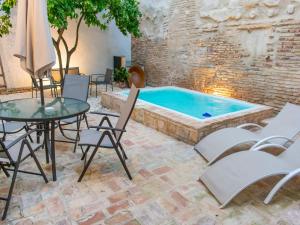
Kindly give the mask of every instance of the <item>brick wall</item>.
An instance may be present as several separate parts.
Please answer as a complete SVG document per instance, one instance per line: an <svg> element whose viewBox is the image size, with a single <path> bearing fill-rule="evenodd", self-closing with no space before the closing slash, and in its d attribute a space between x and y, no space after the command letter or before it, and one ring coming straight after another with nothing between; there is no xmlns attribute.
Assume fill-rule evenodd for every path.
<svg viewBox="0 0 300 225"><path fill-rule="evenodd" d="M142 38L132 40L132 58L134 63L144 65L148 84L153 86L166 85L175 85L194 89L205 92L228 96L253 102L265 104L279 108L286 102L300 103L300 19L300 15L297 9L300 8L300 3L290 0L239 1L183 0L166 0L162 6L162 1L148 0L142 0L141 8L144 15L141 27L143 34Z"/></svg>

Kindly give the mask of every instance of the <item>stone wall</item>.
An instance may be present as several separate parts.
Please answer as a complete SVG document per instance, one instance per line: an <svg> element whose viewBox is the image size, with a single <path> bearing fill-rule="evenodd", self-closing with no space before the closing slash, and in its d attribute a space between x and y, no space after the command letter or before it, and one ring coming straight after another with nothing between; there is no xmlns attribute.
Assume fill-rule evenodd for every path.
<svg viewBox="0 0 300 225"><path fill-rule="evenodd" d="M279 108L286 102L300 103L300 0L294 0L164 0L141 0L141 7L144 16L141 26L143 38L132 40L132 58L134 63L144 65L148 84L153 86L164 85L175 85L194 89L205 92L228 96L253 102L265 104Z"/></svg>

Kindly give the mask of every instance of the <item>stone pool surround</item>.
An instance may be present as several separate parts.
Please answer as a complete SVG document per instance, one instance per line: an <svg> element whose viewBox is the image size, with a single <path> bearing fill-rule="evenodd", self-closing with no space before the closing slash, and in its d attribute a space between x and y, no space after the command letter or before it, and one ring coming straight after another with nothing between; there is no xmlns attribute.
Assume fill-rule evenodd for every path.
<svg viewBox="0 0 300 225"><path fill-rule="evenodd" d="M231 114L202 121L194 119L172 111L138 100L135 108L133 112L132 119L145 125L186 143L194 145L202 138L212 132L222 128L236 126L245 123L259 123L263 120L272 117L274 112L272 107L261 105L255 108ZM125 101L127 97L117 92L101 92L101 104L105 107L120 112L120 107Z"/></svg>

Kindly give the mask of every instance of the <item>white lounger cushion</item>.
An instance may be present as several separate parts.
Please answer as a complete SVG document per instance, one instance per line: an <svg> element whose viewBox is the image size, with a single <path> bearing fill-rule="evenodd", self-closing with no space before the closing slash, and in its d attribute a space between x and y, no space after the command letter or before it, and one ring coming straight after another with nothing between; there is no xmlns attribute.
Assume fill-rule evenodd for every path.
<svg viewBox="0 0 300 225"><path fill-rule="evenodd" d="M287 103L285 107L281 111L267 126L263 128L258 132L251 132L251 131L239 128L227 128L219 130L209 135L204 138L195 146L195 150L196 150L206 159L210 162L210 164L214 162L220 158L223 154L227 152L231 149L247 143L248 144L252 143L253 144L265 138L272 136L283 136L292 139L299 133L300 129L300 106ZM274 143L280 144L284 144L287 140L277 140L279 139L271 141Z"/></svg>
<svg viewBox="0 0 300 225"><path fill-rule="evenodd" d="M295 170L300 168L300 140L299 140L278 156L273 155L265 152L255 151L245 151L232 154L220 160L208 168L200 178L200 179L213 194L222 205L223 208L239 193L250 185L268 177L272 176L289 174Z"/></svg>
<svg viewBox="0 0 300 225"><path fill-rule="evenodd" d="M232 148L241 144L248 143L255 143L264 138L258 134L252 132L244 129L234 128L226 128L217 131L209 135L201 140L195 147L195 148L204 158L210 162L214 162L224 153L228 150Z"/></svg>

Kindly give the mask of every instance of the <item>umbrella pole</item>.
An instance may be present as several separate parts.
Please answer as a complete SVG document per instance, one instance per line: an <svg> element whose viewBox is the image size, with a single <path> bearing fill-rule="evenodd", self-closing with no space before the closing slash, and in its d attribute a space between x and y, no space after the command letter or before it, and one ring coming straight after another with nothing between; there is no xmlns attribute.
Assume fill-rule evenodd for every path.
<svg viewBox="0 0 300 225"><path fill-rule="evenodd" d="M45 104L44 95L43 80L43 79L40 78L39 81L40 85L40 89L41 103L43 107Z"/></svg>

